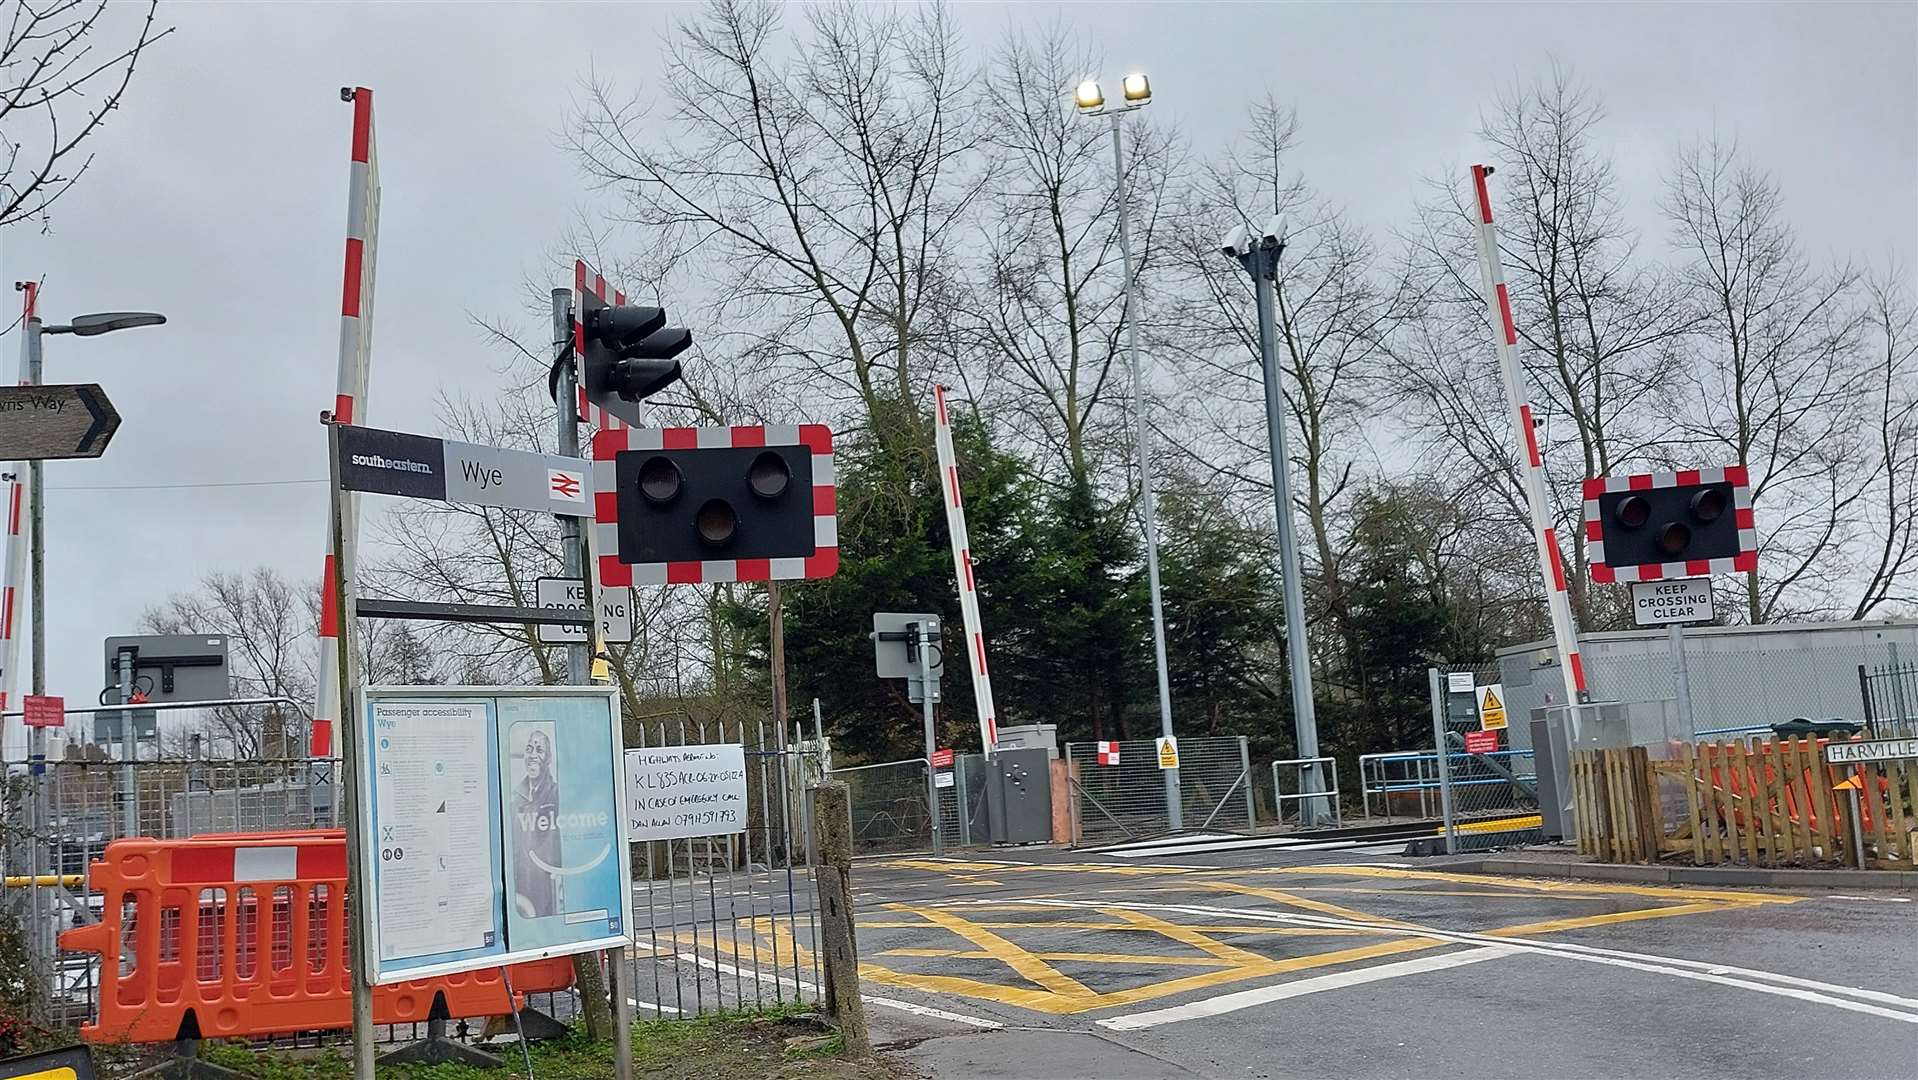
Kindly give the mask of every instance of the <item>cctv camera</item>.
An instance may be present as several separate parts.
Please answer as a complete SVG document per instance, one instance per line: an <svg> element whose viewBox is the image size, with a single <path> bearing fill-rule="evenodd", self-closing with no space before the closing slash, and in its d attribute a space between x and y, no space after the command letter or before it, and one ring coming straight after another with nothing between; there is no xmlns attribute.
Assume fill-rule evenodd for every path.
<svg viewBox="0 0 1918 1080"><path fill-rule="evenodd" d="M1283 246L1287 238L1287 223L1285 215L1281 213L1276 213L1267 220L1261 239L1266 246Z"/></svg>
<svg viewBox="0 0 1918 1080"><path fill-rule="evenodd" d="M1224 255L1236 258L1248 253L1251 249L1248 229L1242 224L1235 224L1220 240L1220 250Z"/></svg>

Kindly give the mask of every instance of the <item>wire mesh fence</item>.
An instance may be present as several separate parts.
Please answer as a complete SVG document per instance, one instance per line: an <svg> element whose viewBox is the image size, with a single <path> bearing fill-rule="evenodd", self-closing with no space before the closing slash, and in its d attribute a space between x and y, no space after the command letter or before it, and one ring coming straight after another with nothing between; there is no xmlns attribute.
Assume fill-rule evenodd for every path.
<svg viewBox="0 0 1918 1080"><path fill-rule="evenodd" d="M1247 740L1243 737L1210 738L1190 737L1178 741L1179 814L1172 813L1173 804L1153 740L1123 741L1115 744L1083 743L1068 743L1065 751L1074 844L1112 842L1164 834L1176 830L1251 830L1256 817Z"/></svg>

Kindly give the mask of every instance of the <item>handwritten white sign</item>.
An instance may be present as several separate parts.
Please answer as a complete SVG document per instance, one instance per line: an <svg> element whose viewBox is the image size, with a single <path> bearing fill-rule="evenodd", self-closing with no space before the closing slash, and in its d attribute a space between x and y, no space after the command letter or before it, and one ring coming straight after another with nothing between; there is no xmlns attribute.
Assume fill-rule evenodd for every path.
<svg viewBox="0 0 1918 1080"><path fill-rule="evenodd" d="M747 825L747 787L743 748L739 743L631 749L625 752L627 833L629 842L730 834L743 831Z"/></svg>

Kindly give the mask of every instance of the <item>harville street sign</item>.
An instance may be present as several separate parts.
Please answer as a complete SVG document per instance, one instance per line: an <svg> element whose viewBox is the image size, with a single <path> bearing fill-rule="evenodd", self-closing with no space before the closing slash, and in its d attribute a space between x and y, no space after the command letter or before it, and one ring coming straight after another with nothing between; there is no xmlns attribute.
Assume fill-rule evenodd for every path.
<svg viewBox="0 0 1918 1080"><path fill-rule="evenodd" d="M122 420L99 384L93 384L0 386L0 460L12 461L79 458L96 458L102 455Z"/></svg>

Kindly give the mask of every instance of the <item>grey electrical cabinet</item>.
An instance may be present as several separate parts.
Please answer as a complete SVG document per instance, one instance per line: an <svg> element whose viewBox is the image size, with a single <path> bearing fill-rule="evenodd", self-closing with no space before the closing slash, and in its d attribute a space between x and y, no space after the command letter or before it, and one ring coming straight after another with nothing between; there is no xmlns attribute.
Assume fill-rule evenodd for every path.
<svg viewBox="0 0 1918 1080"><path fill-rule="evenodd" d="M1049 842L1052 838L1051 783L1048 751L1044 747L1008 748L1002 746L987 762L987 802L991 841L995 843L1016 844Z"/></svg>

